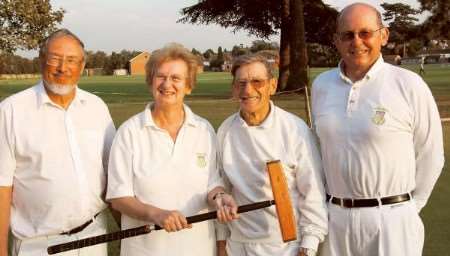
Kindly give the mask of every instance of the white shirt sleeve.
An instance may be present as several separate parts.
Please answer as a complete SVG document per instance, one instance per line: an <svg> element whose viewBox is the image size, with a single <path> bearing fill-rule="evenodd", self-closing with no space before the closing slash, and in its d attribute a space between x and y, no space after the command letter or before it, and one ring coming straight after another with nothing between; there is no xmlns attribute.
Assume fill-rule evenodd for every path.
<svg viewBox="0 0 450 256"><path fill-rule="evenodd" d="M428 87L420 77L420 85L413 98L414 118L413 136L416 164L416 186L413 195L416 201L418 210L419 211L424 207L441 172L444 164L443 138L441 121L435 101Z"/></svg>
<svg viewBox="0 0 450 256"><path fill-rule="evenodd" d="M328 224L326 201L325 203L324 175L322 169L321 160L315 139L309 128L305 127L300 145L298 145L298 150L297 154L298 158L296 181L298 191L300 195L299 199L300 217L299 219L300 231L302 235L301 243L301 247L317 250L318 243L324 240L324 236L327 234Z"/></svg>
<svg viewBox="0 0 450 256"><path fill-rule="evenodd" d="M12 186L13 182L14 173L16 166L16 161L14 151L14 141L13 126L10 105L3 102L3 104L0 104L0 186Z"/></svg>

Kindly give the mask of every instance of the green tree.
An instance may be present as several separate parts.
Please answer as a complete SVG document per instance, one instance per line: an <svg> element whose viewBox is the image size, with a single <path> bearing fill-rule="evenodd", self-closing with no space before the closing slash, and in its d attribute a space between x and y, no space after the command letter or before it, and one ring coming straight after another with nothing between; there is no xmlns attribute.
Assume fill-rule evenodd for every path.
<svg viewBox="0 0 450 256"><path fill-rule="evenodd" d="M218 47L217 56L217 60L223 64L224 60L224 56L223 51L221 46Z"/></svg>
<svg viewBox="0 0 450 256"><path fill-rule="evenodd" d="M403 57L406 57L407 42L416 36L418 27L414 24L419 20L414 16L420 13L420 11L415 9L410 6L406 4L400 3L388 4L390 3L382 3L381 6L385 11L383 14L384 18L382 19L385 21L389 21L390 37L390 42L393 42L397 44L402 44L403 48Z"/></svg>
<svg viewBox="0 0 450 256"><path fill-rule="evenodd" d="M87 54L86 64L86 68L103 68L108 60L108 57L106 53L102 51L93 52L91 51L87 51L86 56Z"/></svg>
<svg viewBox="0 0 450 256"><path fill-rule="evenodd" d="M249 49L242 46L244 45L238 45L240 46L235 45L235 47L234 45L231 51L231 55L234 57L235 57L246 54L249 52Z"/></svg>
<svg viewBox="0 0 450 256"><path fill-rule="evenodd" d="M450 39L450 1L446 0L417 0L421 5L421 11L430 11L431 14L423 24L421 27L421 34L423 34L427 40L436 39Z"/></svg>
<svg viewBox="0 0 450 256"><path fill-rule="evenodd" d="M64 13L64 9L53 10L49 0L2 0L0 3L0 52L13 52L18 49L36 49L41 41L42 42L53 30L54 32L56 25L62 21Z"/></svg>
<svg viewBox="0 0 450 256"><path fill-rule="evenodd" d="M201 56L202 55L201 52L200 52L194 48L192 48L191 53L197 56Z"/></svg>
<svg viewBox="0 0 450 256"><path fill-rule="evenodd" d="M213 50L212 49L208 49L203 53L203 57L207 60L211 60L211 58L215 56L215 54Z"/></svg>
<svg viewBox="0 0 450 256"><path fill-rule="evenodd" d="M280 57L279 88L283 89L287 80L282 78L286 76L286 70L282 67L290 67L289 60L290 51L296 51L300 54L293 54L296 56L306 53L306 44L301 43L296 45L304 48L298 49L289 46L294 37L304 37L306 42L311 42L324 43L328 45L332 45L332 38L337 11L325 4L320 0L273 0L269 1L251 0L230 0L226 1L218 0L201 0L197 4L181 9L182 16L178 22L188 22L196 24L206 24L215 23L226 28L233 27L235 31L242 29L247 31L251 34L267 40L270 36L280 32ZM291 33L292 29L291 24L295 24L295 20L305 17L306 29L299 35L298 31ZM290 11L295 9L298 4L304 5L301 13L291 15ZM301 86L307 83L306 79L305 81L295 81L295 86ZM302 65L301 69L306 69L306 61L301 61Z"/></svg>
<svg viewBox="0 0 450 256"><path fill-rule="evenodd" d="M264 50L279 50L279 47L277 43L275 42L269 42L262 40L256 40L254 41L253 41L251 46L250 47L250 52L255 53Z"/></svg>

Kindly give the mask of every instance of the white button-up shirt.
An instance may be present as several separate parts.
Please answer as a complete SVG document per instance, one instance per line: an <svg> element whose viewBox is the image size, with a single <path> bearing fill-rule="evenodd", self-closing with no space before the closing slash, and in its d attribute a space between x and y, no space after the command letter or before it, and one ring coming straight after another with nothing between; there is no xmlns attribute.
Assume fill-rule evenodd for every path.
<svg viewBox="0 0 450 256"><path fill-rule="evenodd" d="M305 123L299 118L277 107L271 102L270 113L264 122L257 126L248 126L238 112L226 119L218 130L218 136L220 156L219 168L223 171L232 193L238 205L248 204L273 199L273 194L265 163L274 160L281 160L287 181L295 215L297 216L297 230L301 239L302 247L316 249L319 242L323 239L327 232L327 214L325 200L324 180L319 153L314 136ZM231 234L230 239L234 241L254 243L282 243L280 229L275 207L270 207L264 209L241 214L239 219L228 224Z"/></svg>
<svg viewBox="0 0 450 256"><path fill-rule="evenodd" d="M354 83L341 72L341 67L323 73L317 77L313 84L312 93L312 109L315 131L319 137L328 191L332 196L343 198L376 198L402 194L412 192L419 210L424 206L442 169L444 161L442 129L438 109L429 88L419 76L413 72L385 63L381 56L362 80Z"/></svg>
<svg viewBox="0 0 450 256"><path fill-rule="evenodd" d="M93 217L97 213L106 207L103 198L105 191L106 172L109 150L115 131L114 125L106 105L101 99L94 95L77 88L76 95L67 110L53 103L49 98L42 83L13 95L1 102L0 107L0 186L13 186L11 221L11 229L14 235L21 239L44 235L56 234L67 231L84 223Z"/></svg>
<svg viewBox="0 0 450 256"><path fill-rule="evenodd" d="M107 195L108 199L132 196L144 203L168 210L177 210L188 216L208 212L207 193L212 189L223 184L218 172L216 162L216 136L213 128L206 120L194 114L188 107L184 106L185 120L174 142L167 131L158 127L153 120L149 104L144 111L127 120L119 129L111 150ZM164 231L153 232L147 235L129 238L122 241L121 255L148 255L150 251L154 256L173 255L213 255L215 251L215 233L213 220L194 224L193 229L187 229L173 233L168 233ZM122 229L130 228L149 224L122 214Z"/></svg>

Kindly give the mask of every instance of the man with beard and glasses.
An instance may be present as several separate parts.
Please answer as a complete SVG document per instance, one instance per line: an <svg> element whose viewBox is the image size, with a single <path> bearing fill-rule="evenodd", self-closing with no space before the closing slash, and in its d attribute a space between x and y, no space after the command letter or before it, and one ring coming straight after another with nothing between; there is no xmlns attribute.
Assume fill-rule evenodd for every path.
<svg viewBox="0 0 450 256"><path fill-rule="evenodd" d="M324 247L324 255L343 256L355 256L359 255L376 256L402 255L413 256L421 256L424 240L424 228L419 215L420 210L424 207L441 172L444 162L442 128L438 110L434 99L427 85L416 73L384 62L381 53L381 47L387 44L389 32L382 24L380 13L373 7L367 4L357 3L344 8L338 16L335 44L342 58L338 68L326 72L317 77L313 84L312 95L312 108L314 129L319 139L329 199L329 235Z"/></svg>
<svg viewBox="0 0 450 256"><path fill-rule="evenodd" d="M115 128L107 107L101 99L94 95L78 88L77 84L85 64L84 45L77 36L64 28L51 34L42 45L39 54L43 80L36 85L7 98L0 103L0 256L7 256L9 226L12 233L12 255L47 255L46 249L49 245L66 242L106 232L106 222L104 214L100 214L107 206L104 201L106 176L109 150L115 133ZM62 254L60 255L107 255L106 243Z"/></svg>
<svg viewBox="0 0 450 256"><path fill-rule="evenodd" d="M226 252L231 256L275 255L280 256L311 256L316 254L319 242L323 240L327 232L327 217L323 176L319 152L314 138L308 126L298 117L274 105L270 98L275 93L277 82L273 75L272 68L264 57L259 55L244 55L235 60L232 68L233 82L232 89L233 97L239 101L240 110L225 120L218 129L219 153L219 167L223 173L230 193L239 205L252 203L274 198L266 169L266 161L280 160L286 177L297 223L298 240L283 244L275 207L271 207L242 214L239 219L228 223L230 234L226 241ZM226 234L219 228L218 236L220 252L224 250Z"/></svg>

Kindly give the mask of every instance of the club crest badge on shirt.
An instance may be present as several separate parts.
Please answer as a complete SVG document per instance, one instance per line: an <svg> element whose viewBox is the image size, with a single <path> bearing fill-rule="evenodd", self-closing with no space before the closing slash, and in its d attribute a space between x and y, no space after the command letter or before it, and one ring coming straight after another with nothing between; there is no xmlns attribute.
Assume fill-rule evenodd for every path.
<svg viewBox="0 0 450 256"><path fill-rule="evenodd" d="M196 162L198 167L202 168L206 167L207 163L206 158L206 154L204 153L198 153L196 154L197 156L197 160Z"/></svg>
<svg viewBox="0 0 450 256"><path fill-rule="evenodd" d="M382 107L376 107L375 109L374 107L374 112L371 120L372 120L373 123L377 125L383 125L385 122L386 112L387 114L388 110Z"/></svg>

